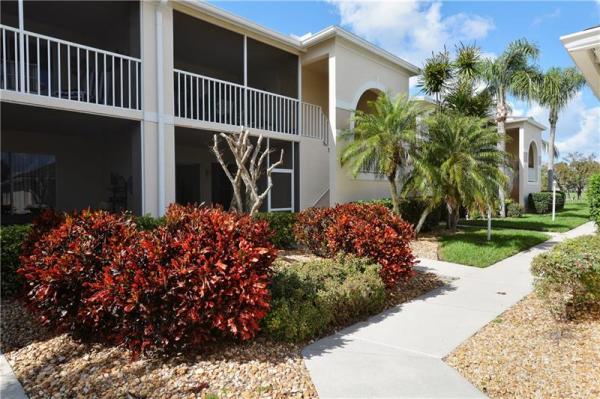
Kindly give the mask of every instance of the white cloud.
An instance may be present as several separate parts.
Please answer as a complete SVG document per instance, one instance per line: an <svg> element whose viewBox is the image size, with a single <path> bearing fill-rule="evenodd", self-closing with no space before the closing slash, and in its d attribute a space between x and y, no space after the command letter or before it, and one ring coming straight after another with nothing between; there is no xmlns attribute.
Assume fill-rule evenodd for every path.
<svg viewBox="0 0 600 399"><path fill-rule="evenodd" d="M559 114L557 125L556 138L556 145L559 150L562 158L571 152L577 151L587 154L594 153L600 156L600 106L586 107L580 91L565 110ZM529 115L549 128L548 115L548 110L539 106L538 104L534 104L529 111ZM548 132L544 135L548 138Z"/></svg>
<svg viewBox="0 0 600 399"><path fill-rule="evenodd" d="M335 6L340 14L341 24L355 33L376 44L417 65L422 65L424 59L434 51L440 51L445 45L449 48L460 42L468 42L484 38L494 27L493 21L489 18L473 14L459 13L443 17L441 10L443 4L439 1L423 1L415 0L393 1L366 1L350 0L346 1L330 0Z"/></svg>
<svg viewBox="0 0 600 399"><path fill-rule="evenodd" d="M531 26L533 27L537 27L547 20L555 19L561 15L561 12L559 8L555 8L552 12L541 15L537 17L532 21ZM600 0L597 0L598 4L600 4Z"/></svg>

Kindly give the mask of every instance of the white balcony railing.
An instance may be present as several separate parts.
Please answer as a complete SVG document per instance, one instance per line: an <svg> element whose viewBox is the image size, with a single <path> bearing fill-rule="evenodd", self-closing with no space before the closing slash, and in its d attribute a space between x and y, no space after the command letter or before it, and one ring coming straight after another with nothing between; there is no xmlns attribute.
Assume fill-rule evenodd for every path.
<svg viewBox="0 0 600 399"><path fill-rule="evenodd" d="M75 101L139 110L141 109L141 63L139 59L35 33L24 31L21 36L20 30L0 24L1 42L0 88L13 91ZM21 39L23 48L21 53Z"/></svg>
<svg viewBox="0 0 600 399"><path fill-rule="evenodd" d="M329 132L329 123L321 107L292 98L248 87L234 83L208 77L175 69L174 74L175 105L175 116L199 121L247 127L280 133L310 137L320 139L327 143Z"/></svg>

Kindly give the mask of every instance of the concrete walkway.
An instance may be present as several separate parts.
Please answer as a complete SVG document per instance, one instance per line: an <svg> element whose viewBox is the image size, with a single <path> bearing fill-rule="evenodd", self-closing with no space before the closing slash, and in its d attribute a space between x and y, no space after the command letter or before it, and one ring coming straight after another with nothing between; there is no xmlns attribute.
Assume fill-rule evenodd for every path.
<svg viewBox="0 0 600 399"><path fill-rule="evenodd" d="M420 260L419 270L431 272L452 280L449 284L426 294L408 303L400 305L307 346L303 351L304 360L321 398L476 398L485 396L452 368L441 360L455 348L496 317L531 292L533 279L529 270L531 260L538 254L549 249L563 239L594 233L594 226L591 222L565 233L552 235L548 241L513 256L484 269L425 259Z"/></svg>
<svg viewBox="0 0 600 399"><path fill-rule="evenodd" d="M26 399L28 398L23 389L20 383L13 372L8 362L2 353L0 353L0 399Z"/></svg>

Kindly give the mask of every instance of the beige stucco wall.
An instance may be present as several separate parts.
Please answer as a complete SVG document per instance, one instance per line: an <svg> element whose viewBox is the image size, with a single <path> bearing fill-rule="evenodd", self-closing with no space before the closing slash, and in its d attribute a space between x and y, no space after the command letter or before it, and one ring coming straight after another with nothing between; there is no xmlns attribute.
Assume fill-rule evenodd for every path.
<svg viewBox="0 0 600 399"><path fill-rule="evenodd" d="M368 89L375 89L389 92L393 95L408 92L408 72L382 58L368 52L350 42L343 39L336 39L334 48L335 64L335 127L338 134L345 129L349 128L351 113L356 107L361 95ZM339 167L339 154L344 144L337 139L334 141L335 147L331 152L333 177L330 186L335 188L331 190L331 204L340 203L364 199L371 199L389 197L389 187L385 179L369 174L362 174L354 178L346 169Z"/></svg>

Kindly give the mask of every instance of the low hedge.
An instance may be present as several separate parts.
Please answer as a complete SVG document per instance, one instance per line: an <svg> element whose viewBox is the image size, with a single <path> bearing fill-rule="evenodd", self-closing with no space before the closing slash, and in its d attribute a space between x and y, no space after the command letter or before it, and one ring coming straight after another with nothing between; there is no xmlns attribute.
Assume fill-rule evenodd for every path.
<svg viewBox="0 0 600 399"><path fill-rule="evenodd" d="M560 318L570 318L582 305L591 304L600 304L600 235L596 234L568 240L557 245L550 251L537 256L533 260L531 268L535 278L535 288L537 293L545 302L553 314Z"/></svg>
<svg viewBox="0 0 600 399"><path fill-rule="evenodd" d="M515 218L522 217L524 210L523 206L522 206L517 202L511 200L506 202L506 217L511 217Z"/></svg>
<svg viewBox="0 0 600 399"><path fill-rule="evenodd" d="M0 270L1 274L0 288L2 298L6 298L14 296L22 289L24 281L22 277L15 272L20 267L19 259L21 248L31 230L31 225L11 225L9 226L4 226L0 228L0 260L1 266Z"/></svg>
<svg viewBox="0 0 600 399"><path fill-rule="evenodd" d="M165 217L154 217L150 214L146 214L141 216L134 216L133 218L135 222L137 229L141 231L151 231L166 224L166 220Z"/></svg>
<svg viewBox="0 0 600 399"><path fill-rule="evenodd" d="M277 262L276 273L271 286L272 299L270 311L262 323L264 332L273 339L291 342L303 342L329 332L336 327L347 325L369 315L377 313L384 309L386 295L384 285L379 277L380 266L366 259L341 254L332 259L322 259L291 264Z"/></svg>
<svg viewBox="0 0 600 399"><path fill-rule="evenodd" d="M399 205L401 217L414 226L417 224L423 211L427 205L425 200L418 198L412 198L408 199L401 199ZM421 232L429 231L438 226L443 217L443 210L441 206L435 208L427 217L421 229ZM393 209L391 198L385 198L381 199L364 201L358 201L359 204L373 204L382 205L391 210Z"/></svg>
<svg viewBox="0 0 600 399"><path fill-rule="evenodd" d="M600 231L600 173L591 176L588 181L588 185L586 190L586 194L589 202L590 215L591 219L595 222Z"/></svg>
<svg viewBox="0 0 600 399"><path fill-rule="evenodd" d="M294 238L293 230L296 219L296 214L289 212L266 212L262 213L258 213L255 217L259 220L265 220L269 225L273 233L271 240L276 247L280 249L288 249L296 247L296 242Z"/></svg>
<svg viewBox="0 0 600 399"><path fill-rule="evenodd" d="M531 211L535 213L542 214L548 213L552 212L552 208L553 194L551 191L544 191L536 193L530 193L528 200L528 205ZM566 198L566 194L560 191L556 191L556 211L560 211L564 209L565 202Z"/></svg>

